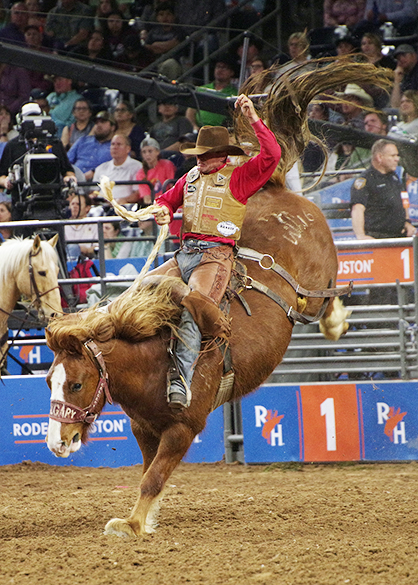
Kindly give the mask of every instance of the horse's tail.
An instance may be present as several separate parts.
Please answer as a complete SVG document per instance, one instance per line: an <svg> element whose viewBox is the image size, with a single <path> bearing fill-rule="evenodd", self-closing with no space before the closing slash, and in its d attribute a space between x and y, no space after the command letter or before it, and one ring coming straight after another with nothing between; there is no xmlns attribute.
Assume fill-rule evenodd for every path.
<svg viewBox="0 0 418 585"><path fill-rule="evenodd" d="M347 332L349 325L346 319L350 316L352 311L345 308L339 297L334 297L330 303L324 317L320 318L319 327L321 332L328 340L337 341L341 336Z"/></svg>
<svg viewBox="0 0 418 585"><path fill-rule="evenodd" d="M321 93L328 92L326 96L321 96L321 102L345 101L328 93L332 89L342 89L348 82L371 84L389 91L393 82L393 71L383 68L376 68L373 64L353 61L352 55L345 58L331 58L308 61L282 74L280 72L280 67L274 66L258 75L249 78L240 91L248 95L267 93L267 99L259 101L258 114L274 133L282 149L282 157L273 180L280 185L284 185L285 176L306 148L310 140L314 140L308 126L307 108L310 102ZM238 143L249 143L254 151L259 150L259 145L250 123L237 108L234 114L234 129Z"/></svg>

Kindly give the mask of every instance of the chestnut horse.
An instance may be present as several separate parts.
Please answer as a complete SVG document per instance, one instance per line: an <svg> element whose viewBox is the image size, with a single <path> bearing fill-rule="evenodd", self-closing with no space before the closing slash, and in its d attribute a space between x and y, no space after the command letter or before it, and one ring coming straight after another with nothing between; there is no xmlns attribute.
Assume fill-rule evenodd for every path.
<svg viewBox="0 0 418 585"><path fill-rule="evenodd" d="M167 375L170 364L169 351L171 335L175 335L180 313L179 302L189 289L181 280L168 277L142 286L133 286L106 309L93 308L81 313L67 315L52 322L46 333L48 345L56 355L47 377L51 392L51 409L47 440L48 447L56 456L67 457L87 441L89 428L107 400L118 402L131 419L131 427L143 455L143 471L139 497L129 517L125 519L114 518L107 523L105 533L123 536L137 536L153 530L153 519L166 482L189 448L195 436L203 430L207 417L213 408L223 401L243 397L264 382L284 357L293 329L292 310L316 317L325 300L307 295L306 291L323 290L336 285L337 257L330 230L319 208L305 198L289 192L284 186L284 177L309 140L307 105L318 93L351 81L388 84L387 73L371 65L338 60L338 63L309 63L310 71L293 70L272 82L272 72L250 80L243 92L255 95L270 87L267 99L260 106L260 115L274 132L282 149L282 159L272 182L249 200L239 246L255 250L264 257L259 262L249 259L242 260L247 269L247 287L242 294L252 316L237 299L230 306L232 333L230 345L235 378L231 392L220 399L217 395L223 373L222 350L212 343L205 347L198 358L191 389L192 399L190 407L174 414L166 402ZM322 333L336 340L346 329L346 312L337 298L332 298L320 323ZM234 128L238 140L257 147L253 129L238 115ZM281 266L292 278L286 280L272 269ZM299 295L291 282L299 284ZM278 295L282 306L276 303Z"/></svg>
<svg viewBox="0 0 418 585"><path fill-rule="evenodd" d="M127 536L139 535L152 530L153 515L167 479L186 453L196 435L202 431L207 417L211 411L223 373L221 351L215 346L201 353L193 379L191 406L178 414L173 414L166 401L167 372L169 367L168 343L180 311L175 297L184 295L182 288L187 286L178 279L168 278L156 286L144 286L112 303L108 312L92 309L53 320L47 331L47 343L56 356L46 379L51 389L51 418L48 430L47 443L50 450L59 457L67 457L78 449L87 439L89 427L105 404L106 393L95 393L101 376L101 387L106 386L105 369L107 373L111 399L119 403L131 420L131 427L143 455L143 474L138 501L129 519L113 519L106 525L106 532ZM285 269L304 287L310 289L325 289L336 280L337 257L330 231L320 210L309 201L288 191L271 189L260 192L250 200L240 243L270 256ZM231 399L238 398L256 389L270 374L282 359L290 340L293 324L283 309L272 300L258 291L247 289L243 294L251 310L250 317L240 302L231 302L232 337L230 342L235 378ZM293 307L298 307L297 294L290 284L272 271L265 270L255 261L245 260L249 277L265 284ZM304 313L315 316L324 300L309 298ZM325 328L332 317L332 299L322 322ZM94 340L93 353L103 353L97 364L90 351L89 339ZM79 409L85 409L93 414L83 421Z"/></svg>

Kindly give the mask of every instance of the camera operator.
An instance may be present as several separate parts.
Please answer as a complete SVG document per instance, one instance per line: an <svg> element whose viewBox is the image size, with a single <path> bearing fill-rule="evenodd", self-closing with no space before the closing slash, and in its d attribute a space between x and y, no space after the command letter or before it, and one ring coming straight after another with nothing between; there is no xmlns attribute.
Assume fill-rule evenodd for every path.
<svg viewBox="0 0 418 585"><path fill-rule="evenodd" d="M51 119L46 117L42 119L43 114L39 105L35 101L22 105L19 122L20 128L18 136L7 143L0 161L0 186L6 189L11 193L12 205L12 219L16 221L24 219L62 219L61 209L64 203L64 197L61 187L62 180L72 186L76 185L75 173L64 148L60 140L55 137L55 125ZM52 171L53 181L48 181L48 175L46 171L49 164ZM25 177L25 165L30 176ZM35 157L31 162L26 155ZM48 183L52 183L50 189Z"/></svg>

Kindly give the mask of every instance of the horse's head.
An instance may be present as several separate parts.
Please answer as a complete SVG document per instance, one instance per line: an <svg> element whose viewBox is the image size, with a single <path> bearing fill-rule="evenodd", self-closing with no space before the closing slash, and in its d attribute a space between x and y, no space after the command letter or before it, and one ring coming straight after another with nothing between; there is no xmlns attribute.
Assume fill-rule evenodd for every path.
<svg viewBox="0 0 418 585"><path fill-rule="evenodd" d="M88 433L90 427L102 410L107 400L111 402L105 365L101 353L93 341L89 341L84 344L80 344L80 352L72 353L62 351L57 354L46 378L51 391L51 400L50 417L46 441L49 449L58 457L67 457L72 453L80 449L81 443L87 441Z"/></svg>
<svg viewBox="0 0 418 585"><path fill-rule="evenodd" d="M54 314L62 312L60 294L58 284L58 260L55 248L58 240L58 233L50 241L42 241L38 235L36 236L32 242L25 262L21 262L19 269L16 275L16 284L21 294L30 299L31 303L37 311L42 320L46 320ZM29 268L26 261L29 260Z"/></svg>

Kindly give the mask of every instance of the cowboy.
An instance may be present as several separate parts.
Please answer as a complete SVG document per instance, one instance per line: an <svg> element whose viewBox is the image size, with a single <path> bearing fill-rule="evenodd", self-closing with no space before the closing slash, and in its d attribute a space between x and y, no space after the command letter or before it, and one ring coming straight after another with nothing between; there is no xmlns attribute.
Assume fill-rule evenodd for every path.
<svg viewBox="0 0 418 585"><path fill-rule="evenodd" d="M170 370L167 392L167 399L171 409L181 409L189 406L191 398L190 389L196 358L200 350L202 336L227 339L230 334L229 322L218 307L229 281L234 257L233 248L240 236L247 202L270 178L280 160L281 150L273 134L259 118L250 99L242 94L237 99L235 105L250 122L260 143L260 153L240 166L233 166L228 159L228 155L246 155L240 147L229 144L229 135L226 128L217 126L205 126L200 129L196 144L186 143L179 148L186 155L196 155L197 165L176 182L173 188L160 195L155 202L162 208L154 216L159 225L168 224L179 207L183 205L182 245L173 258L155 270L152 274L168 274L181 277L189 285L191 292L182 301L183 308L174 355L176 367Z"/></svg>

